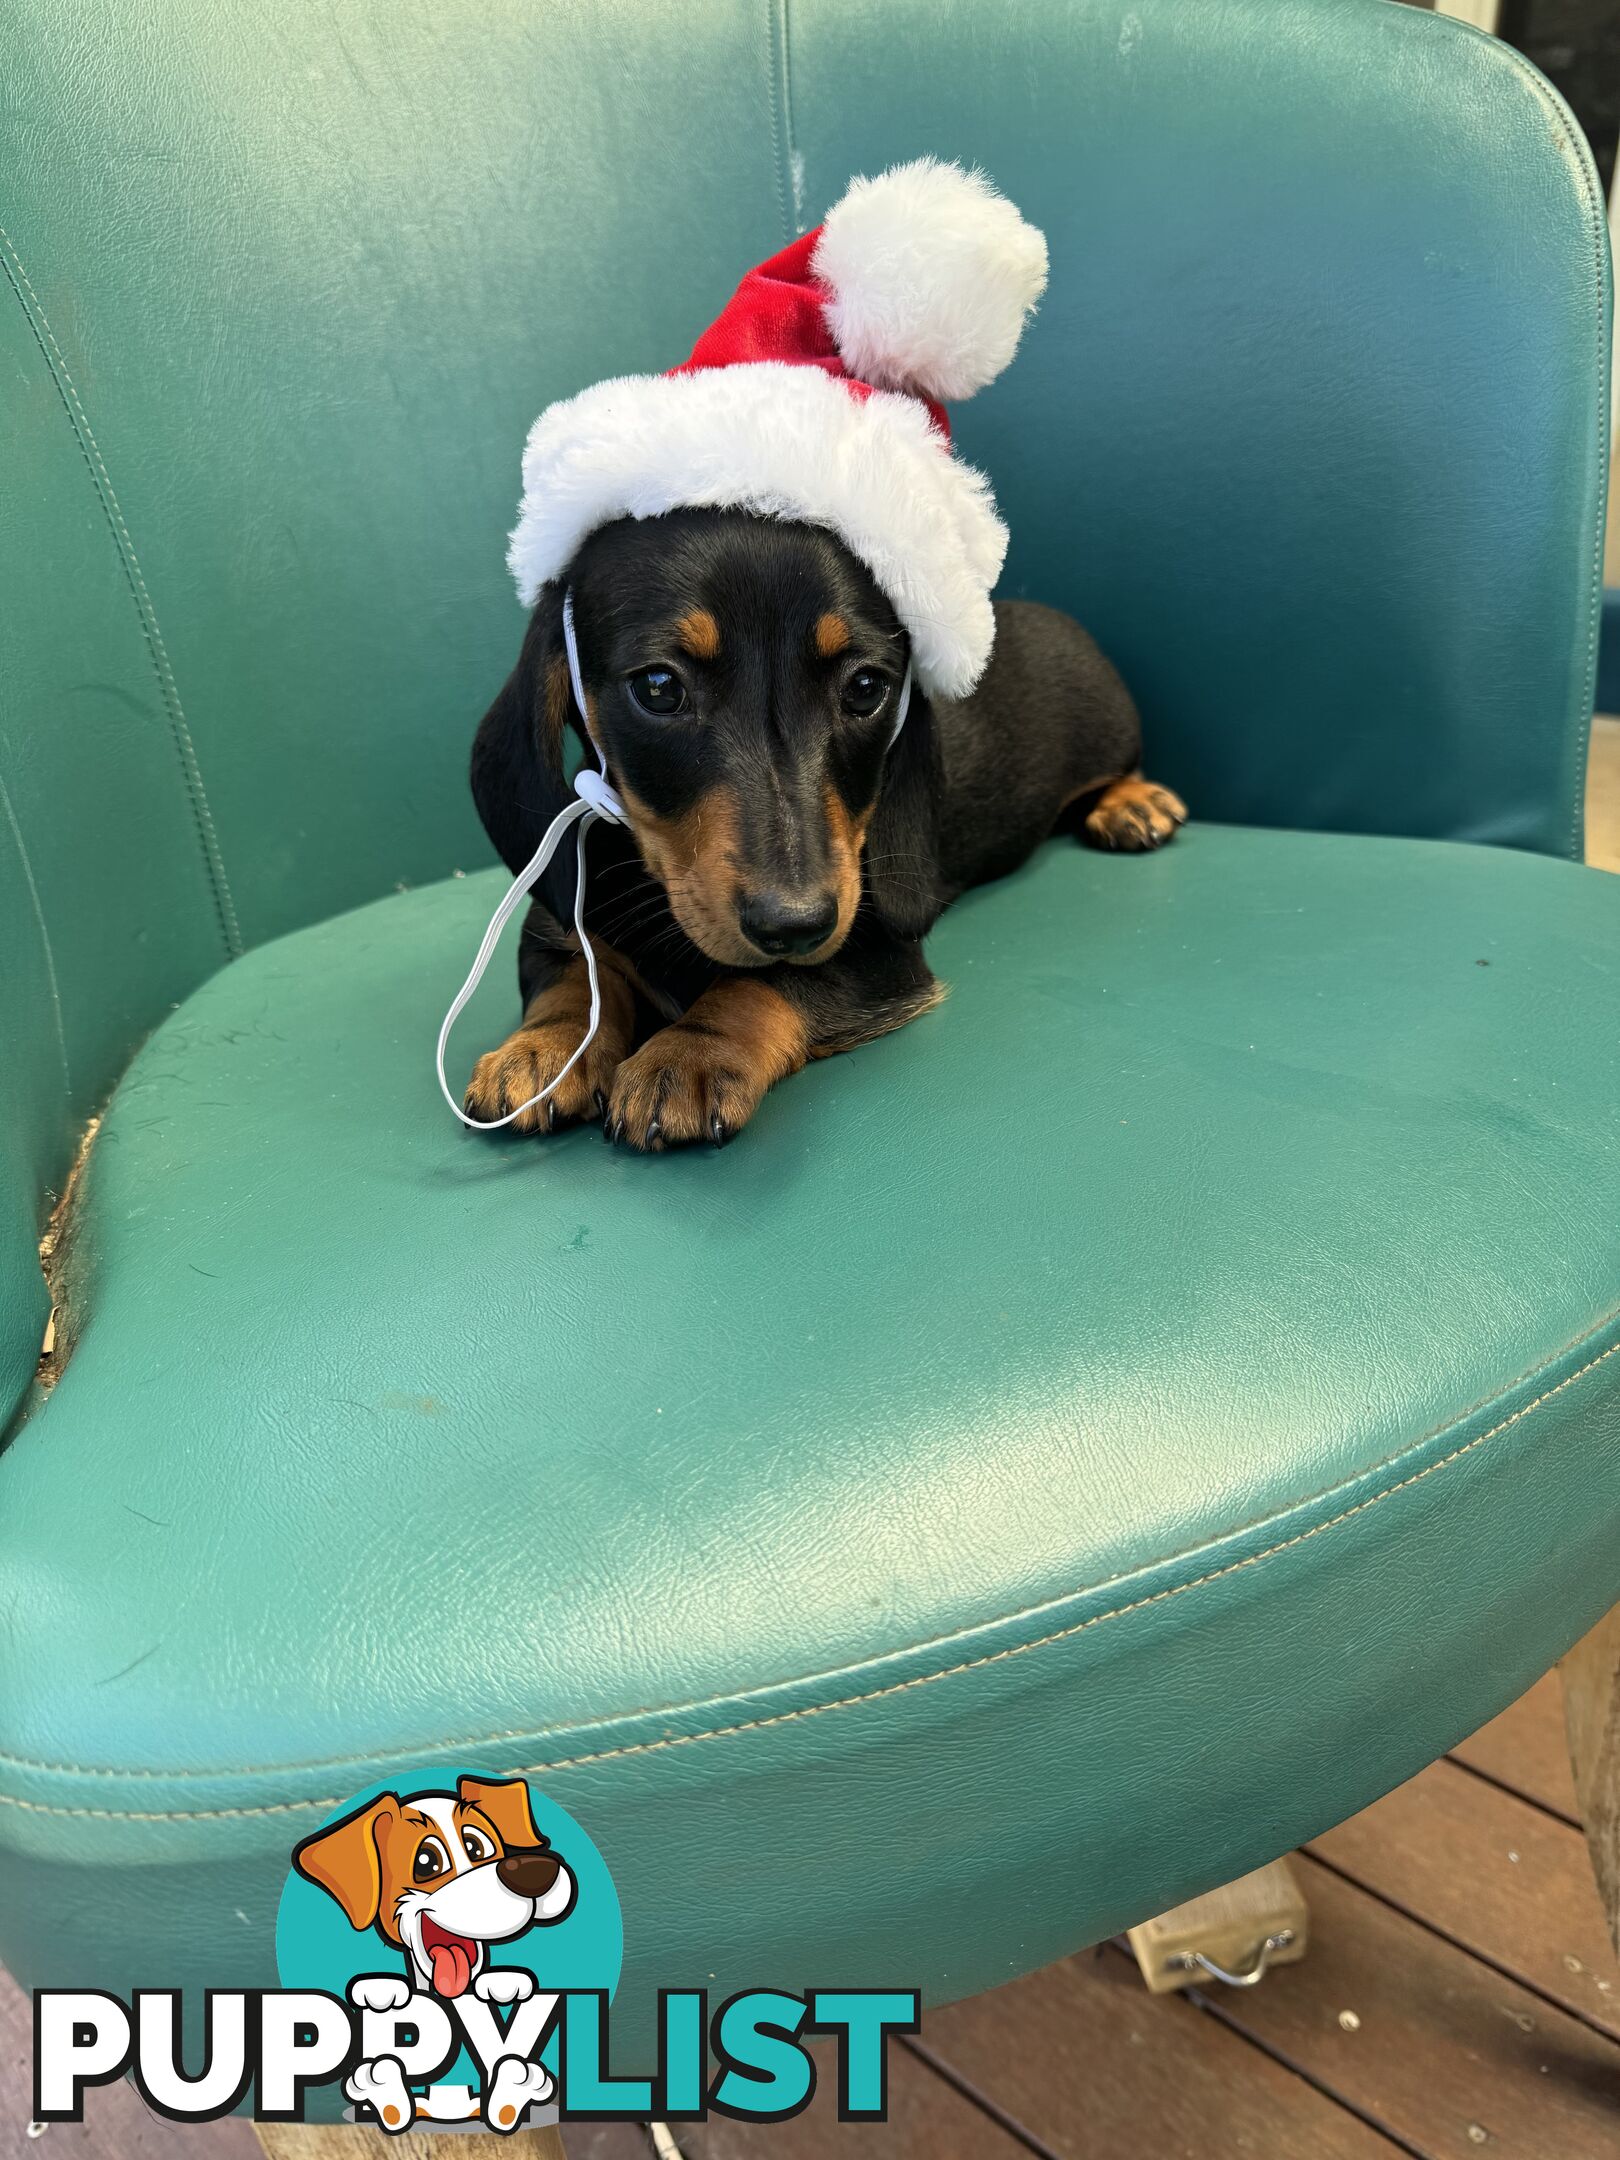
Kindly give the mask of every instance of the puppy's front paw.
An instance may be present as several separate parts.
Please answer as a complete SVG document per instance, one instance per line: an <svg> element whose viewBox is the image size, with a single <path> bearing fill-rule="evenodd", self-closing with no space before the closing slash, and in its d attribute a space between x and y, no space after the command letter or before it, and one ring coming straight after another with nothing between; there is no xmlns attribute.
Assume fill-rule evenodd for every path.
<svg viewBox="0 0 1620 2160"><path fill-rule="evenodd" d="M617 1070L605 1122L605 1136L648 1152L704 1140L721 1146L750 1119L765 1090L736 1055L736 1045L700 1034L678 1023L658 1032Z"/></svg>
<svg viewBox="0 0 1620 2160"><path fill-rule="evenodd" d="M1173 791L1133 775L1108 786L1084 821L1086 835L1096 845L1119 851L1149 851L1165 844L1188 818L1185 805Z"/></svg>
<svg viewBox="0 0 1620 2160"><path fill-rule="evenodd" d="M463 1101L466 1114L485 1122L498 1121L526 1104L509 1129L525 1133L552 1132L585 1118L601 1115L618 1066L634 1037L634 993L604 947L596 954L601 1003L599 1029L588 1047L562 1078L579 1048L589 1026L589 971L583 956L572 959L560 975L530 1000L521 1026L498 1048L479 1059ZM532 1099L559 1082L542 1103Z"/></svg>
<svg viewBox="0 0 1620 2160"><path fill-rule="evenodd" d="M543 1103L531 1101L558 1078L579 1045L585 1027L583 1022L574 1019L524 1024L498 1048L479 1059L464 1099L466 1114L487 1122L502 1118L522 1104L530 1105L513 1120L512 1129L523 1133L552 1132L600 1113L624 1049L621 1039L605 1024L584 1054Z"/></svg>
<svg viewBox="0 0 1620 2160"><path fill-rule="evenodd" d="M344 2081L344 2093L358 2107L365 2105L373 2109L384 2131L391 2135L398 2135L409 2127L414 2113L414 2105L405 2084L400 2062L394 2057L384 2056L374 2062L360 2062Z"/></svg>
<svg viewBox="0 0 1620 2160"><path fill-rule="evenodd" d="M698 998L682 1019L656 1033L617 1069L604 1125L605 1136L648 1152L704 1140L721 1146L746 1123L771 1085L805 1064L809 1037L800 1013L779 990L760 980L741 975L723 979Z"/></svg>
<svg viewBox="0 0 1620 2160"><path fill-rule="evenodd" d="M362 2010L386 2012L404 2007L410 1999L412 1991L409 1982L401 1975L360 1975L350 1981L347 1991L350 2002Z"/></svg>
<svg viewBox="0 0 1620 2160"><path fill-rule="evenodd" d="M492 1967L479 1975L473 1984L474 1995L485 2002L507 2004L526 2000L535 1992L536 1982L531 1973L518 1967Z"/></svg>
<svg viewBox="0 0 1620 2160"><path fill-rule="evenodd" d="M498 2064L483 2103L484 2122L493 2130L506 2135L517 2128L528 2106L545 2101L553 2091L553 2080L542 2064L507 2055Z"/></svg>

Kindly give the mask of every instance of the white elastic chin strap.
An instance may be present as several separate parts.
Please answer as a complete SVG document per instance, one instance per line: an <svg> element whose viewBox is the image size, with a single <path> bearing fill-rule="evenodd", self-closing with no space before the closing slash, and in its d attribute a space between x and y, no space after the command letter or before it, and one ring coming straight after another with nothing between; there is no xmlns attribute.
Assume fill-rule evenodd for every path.
<svg viewBox="0 0 1620 2160"><path fill-rule="evenodd" d="M436 1066L439 1088L453 1114L469 1129L492 1131L503 1128L550 1097L582 1057L597 1033L602 1009L596 957L585 926L586 836L599 818L620 826L628 823L622 802L608 781L605 757L591 734L575 636L571 590L564 591L563 624L567 663L574 701L601 769L581 768L572 781L575 797L551 822L529 862L516 876L491 918L470 971L447 1012L437 1039ZM581 1041L555 1078L543 1089L499 1119L486 1121L469 1116L450 1091L444 1066L450 1033L483 977L506 925L545 871L570 824L577 827L574 926L586 963L590 988L589 1022ZM912 675L909 658L897 700L896 718L885 754L898 738L909 709Z"/></svg>

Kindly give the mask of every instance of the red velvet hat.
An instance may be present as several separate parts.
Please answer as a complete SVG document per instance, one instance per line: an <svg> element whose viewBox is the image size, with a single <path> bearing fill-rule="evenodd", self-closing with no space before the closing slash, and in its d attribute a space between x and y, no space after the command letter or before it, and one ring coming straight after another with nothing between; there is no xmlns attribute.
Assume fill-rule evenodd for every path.
<svg viewBox="0 0 1620 2160"><path fill-rule="evenodd" d="M944 403L981 389L1005 368L1047 279L1045 239L981 175L926 159L854 183L823 224L751 271L684 364L665 375L610 379L546 409L531 432L523 462L524 495L508 558L525 606L565 569L589 532L621 516L651 517L678 507L735 507L827 526L866 563L907 629L920 686L944 695L963 696L980 677L994 641L990 599L1008 542L986 478L953 454Z"/></svg>

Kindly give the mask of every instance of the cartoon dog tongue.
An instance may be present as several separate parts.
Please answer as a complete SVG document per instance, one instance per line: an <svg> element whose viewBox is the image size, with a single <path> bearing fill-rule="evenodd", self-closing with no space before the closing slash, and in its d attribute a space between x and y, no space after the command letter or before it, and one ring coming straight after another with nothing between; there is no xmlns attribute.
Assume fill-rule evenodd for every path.
<svg viewBox="0 0 1620 2160"><path fill-rule="evenodd" d="M472 1975L472 1960L469 1947L462 1939L441 1937L426 1945L431 1963L434 1990L443 1997L454 1998L466 1990Z"/></svg>

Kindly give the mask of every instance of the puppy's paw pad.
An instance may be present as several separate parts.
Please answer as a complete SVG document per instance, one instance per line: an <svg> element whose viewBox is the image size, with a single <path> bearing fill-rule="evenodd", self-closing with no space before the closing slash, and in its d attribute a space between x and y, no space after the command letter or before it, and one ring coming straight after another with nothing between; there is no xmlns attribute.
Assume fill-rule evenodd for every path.
<svg viewBox="0 0 1620 2160"><path fill-rule="evenodd" d="M736 1042L677 1023L656 1034L617 1070L605 1124L606 1137L649 1153L699 1142L722 1146L749 1120L765 1090L765 1082L747 1073Z"/></svg>
<svg viewBox="0 0 1620 2160"><path fill-rule="evenodd" d="M596 1113L596 1098L610 1087L620 1054L618 1045L599 1035L542 1103L532 1100L559 1079L579 1045L582 1029L570 1022L544 1022L519 1028L505 1043L478 1059L463 1102L467 1115L491 1123L528 1104L513 1120L511 1130L523 1133L551 1133Z"/></svg>
<svg viewBox="0 0 1620 2160"><path fill-rule="evenodd" d="M405 2084L400 2063L394 2057L384 2057L372 2062L360 2062L344 2081L345 2095L358 2106L370 2106L386 2134L396 2135L409 2128L414 2114L414 2104Z"/></svg>
<svg viewBox="0 0 1620 2160"><path fill-rule="evenodd" d="M1165 844L1188 818L1185 804L1172 790L1141 779L1122 780L1107 788L1085 820L1086 836L1099 846L1120 851L1149 851Z"/></svg>
<svg viewBox="0 0 1620 2160"><path fill-rule="evenodd" d="M529 2106L544 2102L553 2092L553 2080L544 2065L508 2055L499 2062L483 2102L483 2114L487 2126L501 2134L508 2134L518 2128Z"/></svg>

